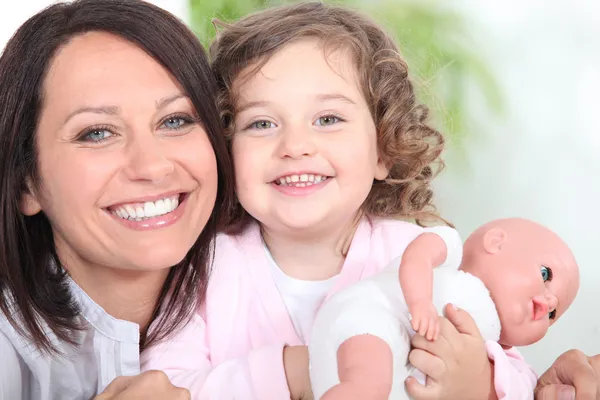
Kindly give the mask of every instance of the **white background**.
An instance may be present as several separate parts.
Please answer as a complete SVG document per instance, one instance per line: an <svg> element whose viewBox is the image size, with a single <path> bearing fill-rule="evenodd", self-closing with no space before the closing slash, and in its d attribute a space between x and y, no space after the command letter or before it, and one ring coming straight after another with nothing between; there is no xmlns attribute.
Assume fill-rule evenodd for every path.
<svg viewBox="0 0 600 400"><path fill-rule="evenodd" d="M438 183L439 203L445 217L454 222L465 238L477 225L494 218L515 216L531 218L555 230L570 244L579 262L581 274L581 288L574 305L542 341L522 350L526 358L541 374L564 350L578 348L590 354L600 353L600 252L600 211L597 207L600 196L600 3L594 0L532 0L476 1L452 1L474 20L472 27L474 34L501 84L508 107L507 119L489 118L474 97L470 111L482 124L482 131L466 145L466 156L450 158L448 169Z"/></svg>
<svg viewBox="0 0 600 400"><path fill-rule="evenodd" d="M438 182L438 199L443 215L454 222L465 237L479 224L494 218L512 216L532 218L554 229L570 243L580 263L582 282L580 293L572 308L541 342L523 350L529 362L541 373L563 351L576 346L590 354L600 353L600 302L596 294L600 291L600 270L598 263L600 244L600 210L596 208L600 196L600 4L595 0L511 0L497 1L455 0L450 3L463 10L473 21L469 26L500 82L508 105L508 116L504 119L489 116L474 95L470 111L481 122L481 131L469 139L459 156L448 155L448 168ZM52 2L39 0L4 1L0 6L0 48L27 17ZM153 0L187 21L188 9L186 0Z"/></svg>

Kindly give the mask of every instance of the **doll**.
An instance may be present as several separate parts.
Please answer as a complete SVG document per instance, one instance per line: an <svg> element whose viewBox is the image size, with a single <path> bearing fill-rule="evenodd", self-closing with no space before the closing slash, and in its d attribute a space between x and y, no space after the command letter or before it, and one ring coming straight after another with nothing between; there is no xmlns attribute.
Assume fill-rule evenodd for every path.
<svg viewBox="0 0 600 400"><path fill-rule="evenodd" d="M315 320L309 347L311 381L315 398L329 400L353 398L347 393L356 393L357 399L409 399L403 383L409 375L419 376L408 363L411 336L417 332L434 341L437 335L439 314L445 305L450 303L469 312L476 322L484 340L497 342L504 349L532 344L543 338L549 328L570 306L579 288L579 270L573 254L568 247L555 233L532 221L516 218L491 221L474 231L464 243L461 265L436 267L442 262L422 262L439 259L439 254L446 254L443 242L425 234L416 238L399 257L378 274L340 291L325 302ZM338 372L352 367L352 374L344 374L341 383ZM433 254L424 258L422 253ZM391 349L392 363L388 356Z"/></svg>

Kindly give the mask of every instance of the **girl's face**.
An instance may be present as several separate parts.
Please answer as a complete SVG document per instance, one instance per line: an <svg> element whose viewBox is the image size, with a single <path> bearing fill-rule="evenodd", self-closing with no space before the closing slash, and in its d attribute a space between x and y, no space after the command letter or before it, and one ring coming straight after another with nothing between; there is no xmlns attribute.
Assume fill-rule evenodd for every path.
<svg viewBox="0 0 600 400"><path fill-rule="evenodd" d="M346 52L336 51L326 56L318 41L304 40L287 45L274 55L256 74L249 76L240 75L236 89L236 130L233 142L233 151L238 197L243 207L267 228L273 231L308 235L321 234L341 229L352 221L369 193L374 179L384 179L388 172L378 156L376 130L368 107L359 87L357 73L352 59Z"/></svg>
<svg viewBox="0 0 600 400"><path fill-rule="evenodd" d="M22 196L21 209L27 216L43 211L51 223L58 254L67 269L74 269L86 265L90 267L106 267L130 270L158 270L173 266L183 259L203 229L213 209L217 191L217 169L215 155L206 133L196 119L194 107L176 80L157 62L138 47L118 37L104 33L92 32L73 39L59 51L50 66L44 85L43 104L36 134L40 182L29 182L30 191Z"/></svg>

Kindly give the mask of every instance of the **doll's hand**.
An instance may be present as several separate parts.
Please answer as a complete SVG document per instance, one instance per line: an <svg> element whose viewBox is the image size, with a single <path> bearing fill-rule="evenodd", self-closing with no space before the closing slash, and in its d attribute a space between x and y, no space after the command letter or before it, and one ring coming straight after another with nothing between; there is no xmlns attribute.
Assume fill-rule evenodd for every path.
<svg viewBox="0 0 600 400"><path fill-rule="evenodd" d="M454 309L452 305L447 305L445 309L446 318L440 318L440 334L437 340L429 341L418 335L414 335L412 342L414 348L409 355L409 362L427 376L427 383L424 387L412 377L407 379L406 386L408 392L415 400L431 400L435 399L456 400L486 399L495 398L495 392L493 384L493 373L483 339L474 321L466 311Z"/></svg>
<svg viewBox="0 0 600 400"><path fill-rule="evenodd" d="M430 340L436 340L439 334L440 327L438 314L432 302L424 300L417 302L408 305L409 312L411 317L411 325L414 331Z"/></svg>

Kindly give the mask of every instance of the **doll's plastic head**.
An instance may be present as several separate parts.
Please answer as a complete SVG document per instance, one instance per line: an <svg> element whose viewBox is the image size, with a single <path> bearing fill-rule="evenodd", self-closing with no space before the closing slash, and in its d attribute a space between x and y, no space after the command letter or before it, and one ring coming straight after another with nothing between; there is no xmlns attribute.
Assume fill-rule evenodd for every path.
<svg viewBox="0 0 600 400"><path fill-rule="evenodd" d="M565 242L553 232L541 225L525 219L511 218L492 221L482 226L469 236L464 245L464 253L461 269L478 277L484 282L494 300L502 325L500 344L507 346L520 346L532 344L543 338L549 327L560 318L572 303L579 288L579 269L573 254Z"/></svg>

